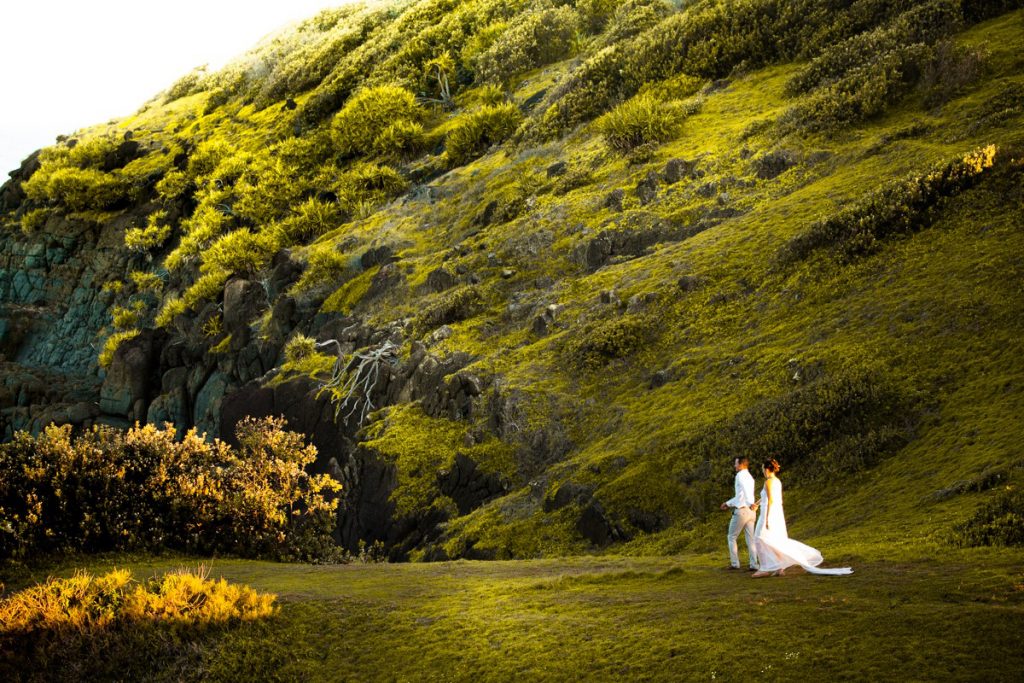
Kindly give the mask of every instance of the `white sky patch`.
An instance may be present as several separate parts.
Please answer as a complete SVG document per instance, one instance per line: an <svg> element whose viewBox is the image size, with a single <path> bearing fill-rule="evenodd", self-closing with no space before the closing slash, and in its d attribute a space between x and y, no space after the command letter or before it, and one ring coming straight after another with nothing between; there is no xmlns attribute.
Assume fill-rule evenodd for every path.
<svg viewBox="0 0 1024 683"><path fill-rule="evenodd" d="M254 46L263 37L291 23L311 17L322 9L347 4L344 0L171 0L160 2L130 0L5 0L0 10L0 62L3 66L0 88L0 183L34 150L54 143L56 136L135 113L141 105L197 66L208 64L215 69Z"/></svg>

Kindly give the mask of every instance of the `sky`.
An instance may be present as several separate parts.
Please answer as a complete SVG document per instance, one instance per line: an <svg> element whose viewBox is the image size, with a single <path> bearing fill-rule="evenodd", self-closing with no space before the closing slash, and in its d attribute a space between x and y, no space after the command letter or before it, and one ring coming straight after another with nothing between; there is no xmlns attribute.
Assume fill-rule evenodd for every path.
<svg viewBox="0 0 1024 683"><path fill-rule="evenodd" d="M208 64L213 69L238 56L277 29L316 14L321 9L347 4L345 0L171 0L163 2L132 0L4 0L0 15L0 155L0 184L34 150L54 143L56 136L135 113L141 105L197 66Z"/></svg>

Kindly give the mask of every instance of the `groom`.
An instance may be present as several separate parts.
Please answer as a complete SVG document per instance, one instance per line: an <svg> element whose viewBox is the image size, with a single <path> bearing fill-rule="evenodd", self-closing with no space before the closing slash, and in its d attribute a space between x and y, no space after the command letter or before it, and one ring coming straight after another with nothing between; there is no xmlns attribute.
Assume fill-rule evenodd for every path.
<svg viewBox="0 0 1024 683"><path fill-rule="evenodd" d="M735 493L734 497L721 504L721 510L734 509L730 523L727 537L730 556L730 570L740 570L737 540L742 530L744 534L749 558L749 570L756 570L758 566L754 542L754 529L757 505L754 496L754 480L748 469L748 459L743 456L734 458L735 479L734 483Z"/></svg>

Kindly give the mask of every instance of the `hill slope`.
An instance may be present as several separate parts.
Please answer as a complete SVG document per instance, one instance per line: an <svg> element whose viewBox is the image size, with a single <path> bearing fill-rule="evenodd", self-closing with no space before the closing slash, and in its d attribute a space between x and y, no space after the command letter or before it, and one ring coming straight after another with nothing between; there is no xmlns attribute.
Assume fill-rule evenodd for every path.
<svg viewBox="0 0 1024 683"><path fill-rule="evenodd" d="M990 490L1021 481L1022 347L1022 148L1024 15L1015 2L825 0L668 3L653 1L514 2L425 0L327 12L264 44L217 74L192 73L129 119L76 133L27 161L0 193L0 351L5 355L0 411L6 433L55 421L82 425L169 421L229 439L243 414L283 414L321 450L318 465L346 486L338 533L347 548L381 541L393 558L525 558L614 547L635 554L717 545L733 454L781 460L797 536L846 544L982 537L978 506L1007 504Z"/></svg>

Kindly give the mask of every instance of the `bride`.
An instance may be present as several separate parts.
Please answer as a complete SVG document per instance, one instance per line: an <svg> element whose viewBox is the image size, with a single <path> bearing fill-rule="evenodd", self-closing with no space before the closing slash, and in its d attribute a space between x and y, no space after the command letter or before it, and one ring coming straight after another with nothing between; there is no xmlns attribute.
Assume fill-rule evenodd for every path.
<svg viewBox="0 0 1024 683"><path fill-rule="evenodd" d="M844 575L853 573L851 568L818 568L823 559L821 553L813 548L788 537L782 499L782 483L775 475L780 469L778 462L773 459L762 464L766 482L761 492L760 507L761 512L755 530L755 544L760 565L759 570L751 576L755 578L777 575L782 575L787 567L799 565L809 573L827 575Z"/></svg>

